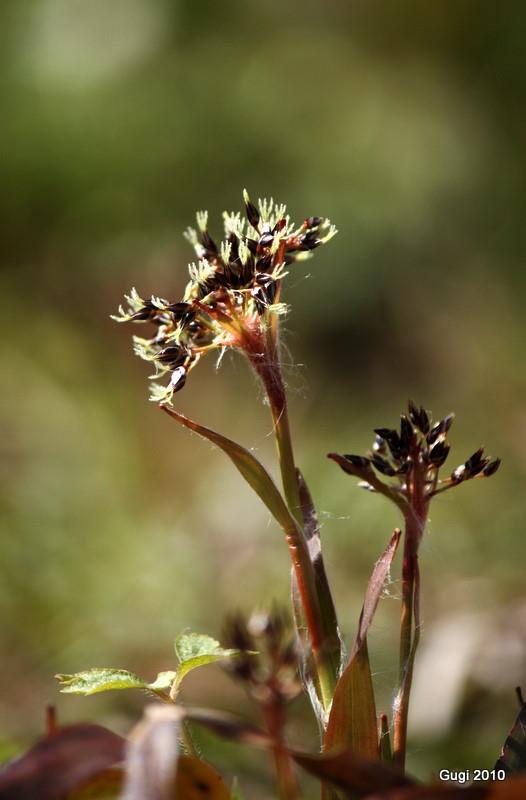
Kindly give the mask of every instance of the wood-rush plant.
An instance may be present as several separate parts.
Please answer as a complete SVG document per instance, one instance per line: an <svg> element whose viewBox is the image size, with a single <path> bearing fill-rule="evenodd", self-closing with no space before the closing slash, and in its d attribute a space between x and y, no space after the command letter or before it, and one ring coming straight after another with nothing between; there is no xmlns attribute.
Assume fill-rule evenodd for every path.
<svg viewBox="0 0 526 800"><path fill-rule="evenodd" d="M197 214L197 229L189 228L186 236L197 254L183 298L175 303L158 297L143 300L133 288L115 320L142 324L149 332L145 338L134 336L135 352L154 366L151 398L170 418L215 444L225 452L282 529L292 564L292 605L295 633L292 639L282 613L258 614L247 621L238 614L230 618L225 628L225 647L203 634L181 634L175 641L177 663L150 683L125 670L95 669L59 677L63 692L87 695L112 689L140 688L165 704L150 708L126 747L127 773L111 771L113 794L131 800L154 800L171 797L240 798L239 789L228 790L218 774L195 753L188 723L205 725L219 735L273 752L279 799L294 800L301 795L296 773L297 765L320 778L323 800L342 797L409 799L450 797L443 786L421 787L405 774L408 711L414 662L420 634L420 575L418 554L433 497L469 480L494 475L501 461L486 458L481 448L448 475L442 470L449 452L448 436L454 415L434 423L426 410L410 403L398 430L378 427L372 449L365 456L328 454L347 473L358 478L362 486L393 501L401 515L404 530L396 528L371 573L350 654L346 656L323 560L320 531L312 498L294 458L280 353L280 318L286 311L281 289L288 270L334 236L336 230L326 219L311 216L295 227L283 207L263 200L255 206L244 192L245 219L238 213L224 214L225 238L217 245L208 230L206 212ZM260 380L269 402L277 448L281 488L251 452L232 440L180 414L173 406L174 398L199 360L212 350L221 355L227 348L242 352ZM391 714L377 712L366 637L400 540L403 544L399 671ZM71 729L56 730L25 757L33 775L50 780L48 751L52 749L61 766L60 796L78 787L78 760L84 765L83 779L101 779L101 769L125 757L124 741L97 726L76 726L75 735L84 748L76 751L75 769L71 769ZM222 713L188 707L180 702L180 686L189 670L221 660L261 710L262 729ZM319 724L322 752L311 754L290 747L285 736L288 702L306 690ZM521 712L497 764L506 773L526 769L524 724L526 709L521 699ZM506 795L497 784L462 789L462 797L520 798L526 795L525 778L509 781ZM85 750L88 739L98 758L90 770ZM0 777L0 799L27 795L3 794ZM59 749L68 746L69 761Z"/></svg>

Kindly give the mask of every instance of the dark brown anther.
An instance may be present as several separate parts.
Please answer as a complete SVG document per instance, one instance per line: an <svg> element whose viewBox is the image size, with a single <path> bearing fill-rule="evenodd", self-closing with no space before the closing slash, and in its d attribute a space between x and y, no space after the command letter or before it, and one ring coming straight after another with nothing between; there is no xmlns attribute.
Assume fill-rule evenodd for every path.
<svg viewBox="0 0 526 800"><path fill-rule="evenodd" d="M272 233L276 233L282 231L286 224L286 220L282 216L276 223L273 229L272 228Z"/></svg>
<svg viewBox="0 0 526 800"><path fill-rule="evenodd" d="M251 254L255 255L257 253L258 243L257 241L251 238L246 238L245 242Z"/></svg>
<svg viewBox="0 0 526 800"><path fill-rule="evenodd" d="M384 459L377 455L373 455L371 460L374 467L381 473L387 476L394 476L396 473L395 469L390 465L388 461Z"/></svg>
<svg viewBox="0 0 526 800"><path fill-rule="evenodd" d="M502 460L498 458L492 461L487 464L483 470L483 474L485 477L489 477L497 472L499 468Z"/></svg>
<svg viewBox="0 0 526 800"><path fill-rule="evenodd" d="M316 228L320 225L323 220L324 219L318 216L312 216L305 219L303 224L306 229L311 229Z"/></svg>

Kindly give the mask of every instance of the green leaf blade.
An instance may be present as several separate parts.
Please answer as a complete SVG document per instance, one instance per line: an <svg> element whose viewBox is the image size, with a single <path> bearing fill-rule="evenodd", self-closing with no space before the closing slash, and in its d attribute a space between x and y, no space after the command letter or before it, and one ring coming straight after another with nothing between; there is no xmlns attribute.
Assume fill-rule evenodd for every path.
<svg viewBox="0 0 526 800"><path fill-rule="evenodd" d="M358 755L370 758L379 758L379 746L375 699L367 646L367 633L373 619L385 581L400 540L401 532L396 529L383 553L376 563L367 587L356 638L347 667L341 675L336 688L324 740L324 751L350 747Z"/></svg>
<svg viewBox="0 0 526 800"><path fill-rule="evenodd" d="M205 634L191 633L184 633L176 637L174 645L175 651L180 663L175 676L175 682L173 686L174 694L183 679L188 673L196 668L217 662L222 660L239 656L241 651L234 649L224 649L217 640Z"/></svg>
<svg viewBox="0 0 526 800"><path fill-rule="evenodd" d="M244 447L217 432L202 425L169 408L165 405L161 405L162 410L178 422L214 444L226 453L246 481L256 493L285 532L296 532L297 524L289 511L283 498L274 481L260 462Z"/></svg>
<svg viewBox="0 0 526 800"><path fill-rule="evenodd" d="M144 689L149 687L141 678L129 671L109 668L95 668L72 674L59 674L55 676L61 685L61 692L88 696L94 694L106 691L135 688Z"/></svg>

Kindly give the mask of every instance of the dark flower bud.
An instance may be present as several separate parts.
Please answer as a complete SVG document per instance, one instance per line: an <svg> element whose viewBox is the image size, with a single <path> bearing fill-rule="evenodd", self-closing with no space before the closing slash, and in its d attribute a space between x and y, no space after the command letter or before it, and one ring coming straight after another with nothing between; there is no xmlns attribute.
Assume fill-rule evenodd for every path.
<svg viewBox="0 0 526 800"><path fill-rule="evenodd" d="M318 216L312 216L305 219L304 224L305 228L310 229L317 228L324 219Z"/></svg>
<svg viewBox="0 0 526 800"><path fill-rule="evenodd" d="M250 252L254 255L256 254L258 246L258 242L255 240L251 238L246 238L245 242Z"/></svg>
<svg viewBox="0 0 526 800"><path fill-rule="evenodd" d="M167 305L167 310L171 313L175 321L183 320L184 319L189 320L195 316L195 311L189 303L183 302Z"/></svg>
<svg viewBox="0 0 526 800"><path fill-rule="evenodd" d="M281 217L276 223L273 229L272 228L272 233L276 233L282 231L286 224L286 222L285 218Z"/></svg>
<svg viewBox="0 0 526 800"><path fill-rule="evenodd" d="M260 272L266 272L272 268L272 255L267 255L258 259L257 267Z"/></svg>
<svg viewBox="0 0 526 800"><path fill-rule="evenodd" d="M442 422L437 422L431 429L428 434L426 438L428 444L431 445L442 435L442 430L441 428Z"/></svg>
<svg viewBox="0 0 526 800"><path fill-rule="evenodd" d="M370 460L367 458L362 456L350 454L344 454L344 458L348 461L354 466L360 468L364 468L370 465Z"/></svg>
<svg viewBox="0 0 526 800"><path fill-rule="evenodd" d="M437 468L442 466L446 460L448 456L450 450L450 446L443 441L439 441L430 451L428 457L428 461L432 466Z"/></svg>
<svg viewBox="0 0 526 800"><path fill-rule="evenodd" d="M414 433L413 427L410 421L405 415L401 415L401 423L400 438L401 446L405 449L403 450L408 450L410 446L413 439Z"/></svg>
<svg viewBox="0 0 526 800"><path fill-rule="evenodd" d="M392 440L394 434L398 438L397 432L394 430L380 427L380 428L373 429L375 433L382 438L388 441Z"/></svg>
<svg viewBox="0 0 526 800"><path fill-rule="evenodd" d="M408 409L409 417L416 426L418 420L419 410L415 403L411 399L408 402Z"/></svg>
<svg viewBox="0 0 526 800"><path fill-rule="evenodd" d="M312 250L319 246L321 243L314 231L311 231L300 237L298 250L307 251Z"/></svg>
<svg viewBox="0 0 526 800"><path fill-rule="evenodd" d="M413 424L425 435L429 431L430 425L429 417L426 411L423 407L418 408L413 401L409 400L408 405L409 417Z"/></svg>
<svg viewBox="0 0 526 800"><path fill-rule="evenodd" d="M449 413L440 423L442 433L447 434L453 422L455 417L454 413Z"/></svg>
<svg viewBox="0 0 526 800"><path fill-rule="evenodd" d="M376 434L386 440L392 455L397 461L407 453L407 449L402 446L401 440L396 430L384 428L374 429Z"/></svg>
<svg viewBox="0 0 526 800"><path fill-rule="evenodd" d="M377 455L373 455L371 460L374 467L381 473L387 476L394 476L395 472L394 468L390 465L388 461Z"/></svg>
<svg viewBox="0 0 526 800"><path fill-rule="evenodd" d="M212 239L207 230L206 230L201 233L201 242L206 251L210 254L216 255L218 252L217 246L214 240Z"/></svg>
<svg viewBox="0 0 526 800"><path fill-rule="evenodd" d="M465 463L466 477L470 477L474 476L480 472L488 464L488 460L483 458L484 448L480 447Z"/></svg>
<svg viewBox="0 0 526 800"><path fill-rule="evenodd" d="M248 195L245 195L245 209L247 218L249 222L252 227L257 229L260 221L260 215L258 210L256 206L248 199Z"/></svg>
<svg viewBox="0 0 526 800"><path fill-rule="evenodd" d="M176 346L168 346L157 353L155 359L161 363L169 366L173 369L183 364L187 357L187 352L180 347Z"/></svg>
<svg viewBox="0 0 526 800"><path fill-rule="evenodd" d="M489 477L497 472L499 468L502 460L499 458L489 462L483 470L483 474L485 477Z"/></svg>

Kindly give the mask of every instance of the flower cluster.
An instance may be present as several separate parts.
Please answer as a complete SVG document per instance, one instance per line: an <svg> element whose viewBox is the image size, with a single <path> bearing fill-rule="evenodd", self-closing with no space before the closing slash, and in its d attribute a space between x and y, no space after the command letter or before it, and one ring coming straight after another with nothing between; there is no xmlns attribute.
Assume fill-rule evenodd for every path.
<svg viewBox="0 0 526 800"><path fill-rule="evenodd" d="M480 448L463 463L442 479L438 474L449 454L450 448L447 437L455 416L450 414L434 424L431 416L423 407L419 408L410 401L407 414L401 415L400 431L384 427L375 429L376 436L371 449L366 456L348 454L341 456L334 454L329 455L346 472L361 478L361 485L367 489L387 494L393 499L402 498L411 503L417 490L424 501L428 501L437 494L475 477L488 477L494 474L500 466L500 459L490 459L484 455L484 448ZM392 478L392 482L385 482L384 477Z"/></svg>
<svg viewBox="0 0 526 800"><path fill-rule="evenodd" d="M225 236L219 246L208 232L208 212L197 212L197 229L188 228L185 236L195 250L197 261L189 265L190 279L181 302L172 303L156 296L144 301L133 288L127 299L127 311L121 306L115 320L154 324L155 332L152 338L134 337L134 350L137 355L155 365L154 379L169 373L169 385L153 384L151 400L162 403L170 403L173 393L183 388L188 373L204 354L216 349L237 348L255 356L263 347L263 336L272 315L285 313L286 307L280 300L281 282L289 265L310 256L311 251L334 236L336 231L327 219L309 216L298 228L291 222L284 206L264 200L254 205L244 191L245 219L238 213L223 213Z"/></svg>
<svg viewBox="0 0 526 800"><path fill-rule="evenodd" d="M270 613L254 613L247 621L244 616L238 613L228 618L225 629L225 640L228 646L240 651L240 656L225 663L224 668L245 685L252 697L258 702L264 704L274 701L286 702L297 696L302 691L298 668L299 657L297 643L287 617L277 609Z"/></svg>

